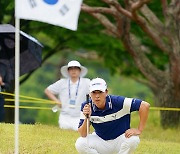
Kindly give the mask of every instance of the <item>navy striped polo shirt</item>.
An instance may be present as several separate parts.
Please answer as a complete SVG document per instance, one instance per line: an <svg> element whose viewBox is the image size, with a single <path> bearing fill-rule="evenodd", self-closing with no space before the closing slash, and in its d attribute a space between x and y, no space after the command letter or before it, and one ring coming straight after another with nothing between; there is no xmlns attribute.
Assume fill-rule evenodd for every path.
<svg viewBox="0 0 180 154"><path fill-rule="evenodd" d="M129 98L121 96L119 96L107 95L105 109L103 110L98 109L96 105L92 103L92 100L90 100L92 113L90 119L90 121L95 130L95 133L100 137L105 140L111 140L116 138L122 134L125 133L126 130L130 128L130 113L134 111L138 111L142 100L133 98ZM81 114L80 118L79 127L81 126L85 118L84 114L83 113L83 109L86 103L87 102L84 102L81 107Z"/></svg>

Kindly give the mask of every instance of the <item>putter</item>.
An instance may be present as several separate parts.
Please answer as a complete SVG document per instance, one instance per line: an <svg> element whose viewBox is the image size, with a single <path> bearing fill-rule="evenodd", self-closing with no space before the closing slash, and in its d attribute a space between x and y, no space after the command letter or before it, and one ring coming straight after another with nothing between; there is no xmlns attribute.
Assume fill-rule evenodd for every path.
<svg viewBox="0 0 180 154"><path fill-rule="evenodd" d="M89 133L89 115L88 114L86 115L87 119L87 137ZM86 95L86 101L88 105L89 103L89 94Z"/></svg>

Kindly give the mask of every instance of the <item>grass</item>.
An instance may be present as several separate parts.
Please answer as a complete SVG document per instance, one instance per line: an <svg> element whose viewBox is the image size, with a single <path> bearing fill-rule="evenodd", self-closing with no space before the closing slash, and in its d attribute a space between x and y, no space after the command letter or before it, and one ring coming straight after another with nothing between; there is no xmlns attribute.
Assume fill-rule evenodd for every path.
<svg viewBox="0 0 180 154"><path fill-rule="evenodd" d="M19 148L20 154L73 154L77 154L74 144L79 135L77 132L68 130L63 130L55 126L44 125L40 124L30 125L20 124L19 129ZM140 144L137 149L135 153L136 154L180 154L180 129L168 129L164 130L160 127L159 120L159 111L151 111L147 124L146 128L140 136L141 140ZM14 124L6 124L0 123L0 154L14 154ZM133 113L132 118L132 127L136 127L138 124L138 115Z"/></svg>
<svg viewBox="0 0 180 154"><path fill-rule="evenodd" d="M76 152L74 145L75 142L79 135L78 133L73 131L67 130L62 130L57 127L53 126L43 125L39 124L33 125L25 125L21 124L19 128L19 138L20 140L19 145L19 149L20 153L33 154L43 154L47 153L58 154L62 153L63 154L75 154ZM0 124L0 153L5 154L13 154L14 152L14 125L12 124Z"/></svg>

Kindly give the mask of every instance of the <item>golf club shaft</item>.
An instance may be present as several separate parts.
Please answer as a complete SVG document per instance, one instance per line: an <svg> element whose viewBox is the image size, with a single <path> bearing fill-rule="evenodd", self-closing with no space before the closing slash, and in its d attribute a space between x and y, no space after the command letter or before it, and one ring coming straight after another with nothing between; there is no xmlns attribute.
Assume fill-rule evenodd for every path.
<svg viewBox="0 0 180 154"><path fill-rule="evenodd" d="M89 133L89 115L87 113L86 117L87 119L87 136ZM88 105L89 103L89 94L86 95L86 101Z"/></svg>
<svg viewBox="0 0 180 154"><path fill-rule="evenodd" d="M87 118L87 136L89 133L89 118Z"/></svg>

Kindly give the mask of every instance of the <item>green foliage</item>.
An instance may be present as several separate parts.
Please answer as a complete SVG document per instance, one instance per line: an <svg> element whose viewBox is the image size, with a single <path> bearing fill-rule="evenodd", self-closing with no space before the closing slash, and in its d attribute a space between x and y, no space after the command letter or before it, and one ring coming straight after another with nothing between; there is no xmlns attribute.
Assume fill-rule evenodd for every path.
<svg viewBox="0 0 180 154"><path fill-rule="evenodd" d="M140 42L144 47L148 48L149 51L146 54L146 55L151 62L158 68L162 70L165 70L167 67L169 58L167 54L163 53L156 45L153 41L153 40L148 37L142 30L140 27L133 22L132 23L133 28L131 30L132 33L138 38ZM168 39L166 38L161 38L164 39ZM131 73L133 74L136 72Z"/></svg>
<svg viewBox="0 0 180 154"><path fill-rule="evenodd" d="M149 7L161 21L164 21L164 17L162 9L161 1L151 0L148 4Z"/></svg>
<svg viewBox="0 0 180 154"><path fill-rule="evenodd" d="M51 64L48 64L48 62L45 66L41 67L29 78L28 82L26 82L22 85L20 87L20 94L23 95L38 98L46 98L44 94L44 89L49 85L56 81L56 77L55 75L57 71L54 66L55 65L57 65L58 60L59 62L59 57L57 56L53 56L51 59ZM43 113L36 110L31 110L23 109L21 110L20 111L20 121L24 123L35 123L33 122L37 121L36 118L41 122L43 123L46 120L42 117L47 117L46 119L47 123L55 124L53 120L52 119L54 118L50 112L49 111L47 112L43 111L48 115L41 114ZM40 106L44 107L47 106L45 103L41 102L41 104L29 104L21 103L22 105L29 106ZM47 107L52 107L52 105L47 105L49 106ZM59 68L58 71L59 73ZM39 115L40 113L40 117Z"/></svg>
<svg viewBox="0 0 180 154"><path fill-rule="evenodd" d="M21 20L21 30L35 37L44 45L43 54L43 59L48 54L54 54L47 57L48 60L22 85L20 90L22 95L25 95L40 98L46 98L44 94L44 89L59 78L59 72L58 63L65 59L69 60L74 59L80 60L82 64L88 67L89 71L87 77L91 78L98 77L104 78L108 83L110 92L121 95L140 98L153 102L153 97L150 90L142 85L126 78L119 78L115 76L110 76L113 74L119 73L123 76L129 77L132 75L138 77L142 77L141 73L137 69L130 55L126 51L121 41L111 36L108 36L103 27L98 21L89 15L81 11L78 29L76 32L68 30L67 29L40 22L35 21ZM157 49L149 38L133 23L131 31L137 36L139 36L140 41L152 49L152 52L147 54L151 61L160 68L164 69L167 64L168 60L167 56L163 54ZM57 119L58 115L50 112L52 111L22 109L20 112L20 120L24 123L31 123L38 122L54 124ZM6 0L0 2L0 23L14 23L14 1ZM101 58L96 61L84 59L74 56L74 51L78 51L76 50L85 52L96 51ZM84 2L92 6L106 6L106 4L100 1L84 0ZM159 5L154 5L159 2L154 1L149 5L154 10L160 11ZM39 104L27 104L31 106L39 106ZM116 84L120 82L120 85ZM20 105L26 105L25 103ZM48 106L52 108L52 105Z"/></svg>
<svg viewBox="0 0 180 154"><path fill-rule="evenodd" d="M83 2L91 6L106 6L106 4L100 1L96 1L88 0L84 0Z"/></svg>
<svg viewBox="0 0 180 154"><path fill-rule="evenodd" d="M13 18L13 15L14 11L13 13L14 9L14 1L8 0L4 1L1 1L0 4L0 23L5 23L12 22Z"/></svg>
<svg viewBox="0 0 180 154"><path fill-rule="evenodd" d="M140 83L136 82L130 78L120 77L117 75L114 76L110 78L112 78L110 82L109 80L109 87L110 93L118 95L120 95L133 98L138 98L144 100L148 102L153 106L154 104L153 99L153 95L148 88L149 87L144 86Z"/></svg>
<svg viewBox="0 0 180 154"><path fill-rule="evenodd" d="M35 37L45 46L43 50L43 56L49 53L54 49L54 53L58 52L63 53L63 49L69 49L73 51L82 49L86 51L91 50L96 51L100 57L104 58L104 66L108 67L112 73L118 72L120 71L122 75L129 76L133 75L134 76L143 77L140 72L136 67L130 55L126 51L123 46L122 42L116 38L106 35L108 34L104 31L104 27L95 19L89 15L83 12L81 12L79 20L78 30L76 32L68 30L64 28L40 22L35 21L21 20L21 30L25 31L26 33L30 34ZM148 58L159 68L163 70L168 66L168 57L154 45L153 41L146 36L142 31L139 26L138 26L132 22L131 29L132 33L133 33L139 38L143 45L149 47L151 52L147 54ZM13 11L14 2L9 0L0 2L0 7L2 7L3 14L1 14L0 19L0 23L13 23L14 21L13 17L14 9ZM162 9L159 1L151 1L148 5L161 20L163 20ZM83 2L93 6L107 6L103 1L96 1L86 0ZM118 2L124 6L123 0Z"/></svg>

